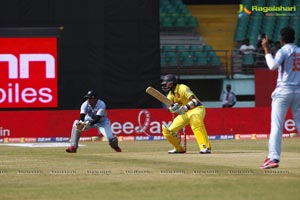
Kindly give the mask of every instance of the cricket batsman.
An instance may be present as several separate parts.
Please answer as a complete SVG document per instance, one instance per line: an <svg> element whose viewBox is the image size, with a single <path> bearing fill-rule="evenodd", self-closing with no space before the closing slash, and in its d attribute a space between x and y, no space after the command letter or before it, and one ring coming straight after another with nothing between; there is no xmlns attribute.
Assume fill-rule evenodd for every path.
<svg viewBox="0 0 300 200"><path fill-rule="evenodd" d="M98 130L99 135L101 134L107 139L109 146L117 152L121 152L122 151L118 144L118 140L113 134L110 125L110 121L107 115L106 110L106 106L104 102L98 98L97 93L93 90L89 90L85 96L84 95L85 100L82 104L80 110L80 120L75 120L72 126L71 135L70 146L66 150L66 152L71 153L76 153L78 148L78 143L82 132L94 128Z"/></svg>
<svg viewBox="0 0 300 200"><path fill-rule="evenodd" d="M196 138L200 150L200 154L211 154L211 145L209 141L204 123L205 112L205 108L198 98L196 96L190 89L189 87L183 84L178 84L177 77L172 74L168 74L163 77L162 84L162 90L167 94L167 98L171 100L173 103L168 109L170 112L178 114L174 119L169 128L164 125L162 127L162 132L164 136L168 141L175 149L168 151L169 154L185 153L185 149L180 145L180 142L177 136L177 132L189 124Z"/></svg>

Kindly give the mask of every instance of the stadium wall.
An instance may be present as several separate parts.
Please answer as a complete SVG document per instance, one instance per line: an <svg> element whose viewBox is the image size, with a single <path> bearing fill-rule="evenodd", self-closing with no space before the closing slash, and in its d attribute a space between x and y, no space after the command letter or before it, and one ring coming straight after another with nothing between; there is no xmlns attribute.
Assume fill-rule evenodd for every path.
<svg viewBox="0 0 300 200"><path fill-rule="evenodd" d="M159 0L133 0L129 1L109 0L39 0L6 0L1 3L0 12L1 28L28 28L63 27L63 34L59 37L58 54L59 59L58 64L57 82L58 88L58 102L57 109L77 109L80 105L79 99L90 89L96 90L103 100L105 100L109 108L128 108L159 107L159 104L144 92L148 85L159 86L160 78L159 33ZM7 75L7 66L3 66L4 73L0 74L1 79ZM19 57L9 50L6 54L13 54L15 57ZM35 49L35 53L41 49ZM14 37L8 35L4 37ZM0 95L0 99L5 95ZM24 105L24 109L29 108ZM36 35L33 37L42 37Z"/></svg>
<svg viewBox="0 0 300 200"><path fill-rule="evenodd" d="M62 110L60 111L7 111L1 112L0 119L0 142L48 142L52 141L59 142L65 142L69 141L73 120L79 118L79 110ZM207 108L205 123L210 138L241 139L253 139L268 138L270 127L270 107L261 107L259 108L232 108L228 109L220 108ZM112 109L107 112L111 120L111 126L113 133L123 140L160 140L164 139L161 133L161 128L162 124L169 125L172 121L173 115L164 109ZM288 113L284 125L284 133L289 134L297 132L291 113ZM88 140L99 134L94 129L83 132L82 137ZM193 138L193 134L188 126L185 131L189 138Z"/></svg>

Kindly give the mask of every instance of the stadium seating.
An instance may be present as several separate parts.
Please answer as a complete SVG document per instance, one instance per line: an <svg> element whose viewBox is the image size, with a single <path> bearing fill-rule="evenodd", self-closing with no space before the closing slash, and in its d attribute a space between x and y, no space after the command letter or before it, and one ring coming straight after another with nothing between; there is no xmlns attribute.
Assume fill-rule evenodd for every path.
<svg viewBox="0 0 300 200"><path fill-rule="evenodd" d="M197 18L193 16L187 6L183 4L182 0L160 0L160 36L161 63L161 67L164 69L184 68L187 69L190 67L194 69L198 67L211 66L221 66L221 61L215 51L211 46L206 44L198 32L196 31L199 26L199 22Z"/></svg>
<svg viewBox="0 0 300 200"><path fill-rule="evenodd" d="M161 28L197 28L198 26L198 22L197 18L193 17L191 13L185 4L183 4L181 0L160 0L160 24Z"/></svg>
<svg viewBox="0 0 300 200"><path fill-rule="evenodd" d="M219 66L217 67L221 66L221 61L219 57L217 56L210 58L209 62L211 66Z"/></svg>
<svg viewBox="0 0 300 200"><path fill-rule="evenodd" d="M180 56L181 65L184 66L193 66L194 65L194 61L192 56L190 55L185 55L181 57Z"/></svg>
<svg viewBox="0 0 300 200"><path fill-rule="evenodd" d="M208 65L207 53L204 51L195 51L194 54L194 64L197 66L204 66Z"/></svg>
<svg viewBox="0 0 300 200"><path fill-rule="evenodd" d="M238 18L237 24L234 36L235 41L241 41L245 39L246 37L247 32L248 22L250 18L249 16L245 16Z"/></svg>
<svg viewBox="0 0 300 200"><path fill-rule="evenodd" d="M178 45L176 45L176 50L179 51L185 51L189 49L190 48L186 46L188 45L180 44Z"/></svg>
<svg viewBox="0 0 300 200"><path fill-rule="evenodd" d="M161 51L160 55L164 60L161 61L161 63L164 67L173 66L201 66L206 65L219 66L221 65L221 61L216 52L210 45L185 45L181 44L183 45L162 45L161 47Z"/></svg>
<svg viewBox="0 0 300 200"><path fill-rule="evenodd" d="M174 25L174 21L173 17L167 16L162 16L164 17L160 17L160 22L161 26L169 28L169 27L173 27Z"/></svg>
<svg viewBox="0 0 300 200"><path fill-rule="evenodd" d="M189 45L189 49L192 51L199 51L203 50L203 46L197 45Z"/></svg>

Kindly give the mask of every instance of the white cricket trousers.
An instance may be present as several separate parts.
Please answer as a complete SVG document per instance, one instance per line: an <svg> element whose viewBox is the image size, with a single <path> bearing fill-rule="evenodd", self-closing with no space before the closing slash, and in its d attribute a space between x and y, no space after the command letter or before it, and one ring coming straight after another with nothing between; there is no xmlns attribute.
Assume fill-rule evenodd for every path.
<svg viewBox="0 0 300 200"><path fill-rule="evenodd" d="M285 91L284 92L278 88L273 92L272 96L272 100L271 123L271 130L269 142L269 151L268 158L280 160L282 139L283 127L286 114L289 108L291 108L293 117L296 125L297 130L294 131L298 133L299 135L300 131L300 93L295 93L295 91L299 91L300 90L296 88L294 92L288 91L289 92Z"/></svg>
<svg viewBox="0 0 300 200"><path fill-rule="evenodd" d="M92 129L90 128L95 128L98 130L98 134L101 135L101 134L106 138L108 142L115 137L112 132L110 124L110 120L108 119L103 120L105 121L99 122L95 124L86 130ZM78 143L81 135L82 134L77 131L76 124L78 121L79 120L75 120L72 127L71 136L70 142L71 146L78 148ZM86 122L86 119L85 120Z"/></svg>

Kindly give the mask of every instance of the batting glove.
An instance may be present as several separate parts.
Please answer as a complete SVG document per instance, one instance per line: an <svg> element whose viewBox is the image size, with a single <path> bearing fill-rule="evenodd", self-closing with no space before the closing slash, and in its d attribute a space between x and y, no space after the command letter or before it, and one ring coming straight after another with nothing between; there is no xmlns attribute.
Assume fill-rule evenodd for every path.
<svg viewBox="0 0 300 200"><path fill-rule="evenodd" d="M176 111L180 108L179 107L178 103L174 103L176 104L173 104L168 108L171 113L173 113L178 112Z"/></svg>
<svg viewBox="0 0 300 200"><path fill-rule="evenodd" d="M187 106L183 105L185 106L181 106L176 112L177 114L181 115L187 112L188 110Z"/></svg>

